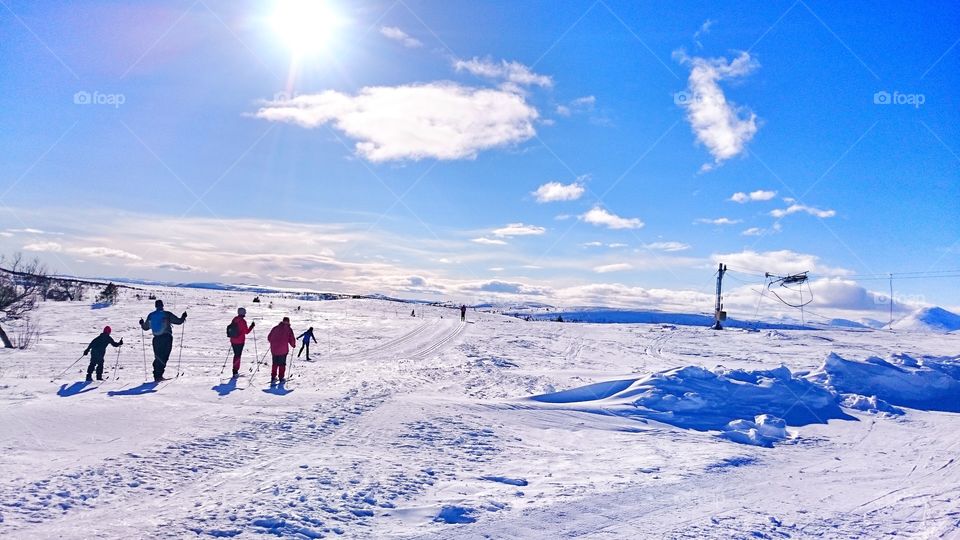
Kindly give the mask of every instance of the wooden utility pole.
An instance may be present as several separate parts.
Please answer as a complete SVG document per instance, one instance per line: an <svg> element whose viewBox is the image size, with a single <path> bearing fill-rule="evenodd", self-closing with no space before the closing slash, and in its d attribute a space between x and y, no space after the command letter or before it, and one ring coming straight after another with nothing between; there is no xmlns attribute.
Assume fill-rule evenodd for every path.
<svg viewBox="0 0 960 540"><path fill-rule="evenodd" d="M718 265L716 292L715 315L715 321L712 329L719 330L723 328L721 322L726 320L726 314L722 309L721 294L722 296L722 280L727 268L722 262Z"/></svg>

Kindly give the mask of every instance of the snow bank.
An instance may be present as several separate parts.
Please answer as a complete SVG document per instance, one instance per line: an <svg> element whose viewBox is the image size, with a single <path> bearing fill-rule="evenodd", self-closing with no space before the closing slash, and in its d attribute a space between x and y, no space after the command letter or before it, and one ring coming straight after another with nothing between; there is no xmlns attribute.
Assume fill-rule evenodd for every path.
<svg viewBox="0 0 960 540"><path fill-rule="evenodd" d="M505 313L511 316L534 320L553 321L559 316L566 322L598 323L607 324L674 324L684 326L695 326L710 327L714 322L713 315L665 312L650 310L609 309L604 308L584 308L559 311L539 311L533 312L515 311ZM775 321L745 321L729 319L723 323L726 328L801 330L811 330L815 327L791 320Z"/></svg>
<svg viewBox="0 0 960 540"><path fill-rule="evenodd" d="M899 320L893 324L893 329L905 331L936 332L949 332L960 330L960 315L959 315L938 307L931 307L927 308L922 308Z"/></svg>
<svg viewBox="0 0 960 540"><path fill-rule="evenodd" d="M879 399L875 396L866 396L854 394L842 394L841 405L846 408L868 412L872 414L891 415L903 415L905 411L886 402L886 401Z"/></svg>
<svg viewBox="0 0 960 540"><path fill-rule="evenodd" d="M773 416L764 414L756 417L753 421L738 419L729 423L721 436L735 442L758 446L773 447L774 443L782 441L790 437L784 420Z"/></svg>
<svg viewBox="0 0 960 540"><path fill-rule="evenodd" d="M530 402L568 407L585 411L647 418L679 427L703 431L718 430L732 440L768 446L787 437L786 425L800 426L812 423L825 423L831 419L852 419L841 409L834 393L810 380L794 376L787 367L757 371L717 369L711 370L693 365L657 373L642 379L612 381L528 398Z"/></svg>
<svg viewBox="0 0 960 540"><path fill-rule="evenodd" d="M817 371L809 375L808 379L842 394L853 394L863 396L872 396L889 404L925 410L960 412L960 357L923 357L916 359L904 354L894 355L889 361L876 357L871 357L862 362L845 359L832 352Z"/></svg>

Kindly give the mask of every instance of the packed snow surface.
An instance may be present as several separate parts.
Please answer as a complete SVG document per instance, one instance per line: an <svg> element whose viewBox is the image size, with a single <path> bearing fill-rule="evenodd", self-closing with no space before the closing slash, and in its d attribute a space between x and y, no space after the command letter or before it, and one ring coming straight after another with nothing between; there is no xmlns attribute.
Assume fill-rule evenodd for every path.
<svg viewBox="0 0 960 540"><path fill-rule="evenodd" d="M252 303L253 292L143 285L141 301L127 288L115 304L92 310L90 303L42 302L33 319L40 327L39 341L25 350L0 350L0 537L19 538L581 538L935 538L956 536L960 512L959 334L819 326L796 331L787 325L713 331L701 326L664 323L580 324L532 321L471 309L464 324L455 309L390 301L260 292L260 303ZM136 321L152 310L151 291L164 299L171 312L189 311L188 323L178 328L166 383L145 382L144 364L151 360L149 336L143 341ZM319 342L311 346L310 358L290 356L286 383L270 387L264 336L285 315L298 335L312 325ZM85 383L83 349L107 323L126 346L107 350L105 382ZM238 306L245 306L257 330L248 337L238 380L228 378L230 353L224 330ZM7 321L5 330L16 337L24 326Z"/></svg>

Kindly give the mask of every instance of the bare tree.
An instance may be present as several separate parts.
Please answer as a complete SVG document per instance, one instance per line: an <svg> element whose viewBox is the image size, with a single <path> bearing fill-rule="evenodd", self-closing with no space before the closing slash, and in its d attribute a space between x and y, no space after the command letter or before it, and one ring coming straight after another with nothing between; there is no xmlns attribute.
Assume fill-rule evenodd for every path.
<svg viewBox="0 0 960 540"><path fill-rule="evenodd" d="M9 261L4 257L0 257L0 321L5 321L21 319L36 307L37 302L49 280L46 268L36 259L28 262L24 261L21 254L17 253ZM0 325L0 340L6 348L14 348L13 344Z"/></svg>

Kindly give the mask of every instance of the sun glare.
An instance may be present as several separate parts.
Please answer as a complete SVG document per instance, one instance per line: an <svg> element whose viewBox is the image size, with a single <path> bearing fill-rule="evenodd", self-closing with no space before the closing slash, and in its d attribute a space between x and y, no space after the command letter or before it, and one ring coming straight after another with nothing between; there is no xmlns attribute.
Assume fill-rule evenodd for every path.
<svg viewBox="0 0 960 540"><path fill-rule="evenodd" d="M342 22L337 12L325 0L277 0L270 22L274 30L295 55L302 56L321 52L326 48L338 27Z"/></svg>

